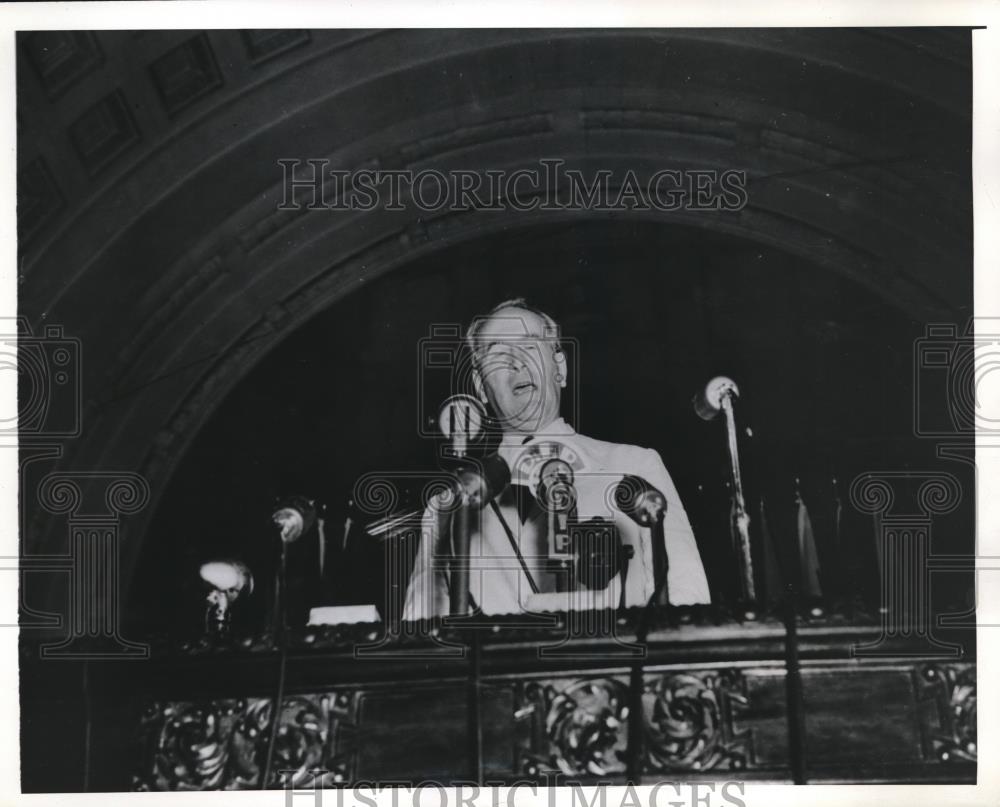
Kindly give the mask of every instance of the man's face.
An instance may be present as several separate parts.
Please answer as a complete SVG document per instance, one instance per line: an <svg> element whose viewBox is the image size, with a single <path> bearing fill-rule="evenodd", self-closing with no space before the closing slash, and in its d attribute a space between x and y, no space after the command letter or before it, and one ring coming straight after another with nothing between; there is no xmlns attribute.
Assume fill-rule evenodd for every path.
<svg viewBox="0 0 1000 807"><path fill-rule="evenodd" d="M538 314L517 308L507 308L495 314L480 327L476 337L476 365L481 386L504 430L533 433L546 426L558 417L562 387L566 385L566 365L555 335Z"/></svg>

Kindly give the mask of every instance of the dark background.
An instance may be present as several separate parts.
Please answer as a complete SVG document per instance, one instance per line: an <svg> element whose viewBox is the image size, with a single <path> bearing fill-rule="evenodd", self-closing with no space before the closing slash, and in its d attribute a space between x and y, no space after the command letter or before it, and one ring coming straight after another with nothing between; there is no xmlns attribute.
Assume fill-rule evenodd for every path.
<svg viewBox="0 0 1000 807"><path fill-rule="evenodd" d="M434 325L464 324L502 299L523 295L559 320L580 369L564 394L563 412L580 431L596 438L655 447L670 470L693 521L716 601L735 597L736 570L729 548L726 435L721 421L703 422L692 412L691 399L710 377L725 373L740 384L739 423L753 431L741 444L752 508L764 490L775 526L793 517L796 488L811 509L827 594L877 596L874 523L850 506L849 485L863 471L946 469L971 485L961 464L934 459L934 446L914 437L915 343L926 327L854 282L777 250L669 224L634 224L607 218L584 225L544 227L480 240L414 264L353 294L297 330L240 383L209 421L173 480L155 519L144 567L138 571L135 601L148 624L180 630L199 625L192 592L197 563L214 556L247 560L266 585L278 546L267 520L275 498L301 492L328 504L328 578L316 580L316 530L291 549L291 568L298 620L309 603L383 603L383 548L355 530L341 555L346 504L360 475L378 471L394 482L402 472L436 472L437 440L418 434L418 413L433 413L451 391L449 374L420 367L419 347ZM972 550L971 499L958 513L935 522L935 551L962 552ZM830 512L837 495L844 505L844 530L839 543L830 526ZM942 596L963 601L964 588L945 585ZM793 532L777 532L779 550L789 550Z"/></svg>

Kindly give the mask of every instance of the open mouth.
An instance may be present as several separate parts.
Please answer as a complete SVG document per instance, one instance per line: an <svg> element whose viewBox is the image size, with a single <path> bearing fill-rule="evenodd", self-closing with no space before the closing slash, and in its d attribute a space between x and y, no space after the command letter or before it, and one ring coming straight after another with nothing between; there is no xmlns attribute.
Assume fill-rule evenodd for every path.
<svg viewBox="0 0 1000 807"><path fill-rule="evenodd" d="M520 381L513 386L512 391L515 396L520 396L526 394L535 389L535 384L531 381Z"/></svg>

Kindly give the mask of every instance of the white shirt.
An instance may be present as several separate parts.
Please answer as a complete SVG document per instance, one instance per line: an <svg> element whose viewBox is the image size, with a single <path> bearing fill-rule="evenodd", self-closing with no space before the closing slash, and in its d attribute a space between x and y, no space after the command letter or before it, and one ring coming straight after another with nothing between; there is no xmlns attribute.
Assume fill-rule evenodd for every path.
<svg viewBox="0 0 1000 807"><path fill-rule="evenodd" d="M512 484L524 483L531 487L531 471L551 456L559 456L573 467L578 520L600 517L614 521L624 544L634 549L625 577L625 606L644 606L654 591L650 530L638 525L614 505L614 490L625 474L643 478L664 494L667 502L664 530L669 565L668 582L669 602L679 605L710 602L707 582L691 526L674 485L656 450L595 440L579 434L560 417L524 442L527 435L506 433L497 452L511 466ZM492 507L485 507L474 520L470 544L470 594L485 614L513 614L540 611L617 607L620 601L621 575L617 575L605 590L535 594L508 535ZM440 507L442 499L435 499L423 512L421 541L407 590L403 616L406 621L449 614L447 580L449 520ZM511 489L497 500L499 512L510 529L533 578L544 590L547 528L545 515L522 522Z"/></svg>

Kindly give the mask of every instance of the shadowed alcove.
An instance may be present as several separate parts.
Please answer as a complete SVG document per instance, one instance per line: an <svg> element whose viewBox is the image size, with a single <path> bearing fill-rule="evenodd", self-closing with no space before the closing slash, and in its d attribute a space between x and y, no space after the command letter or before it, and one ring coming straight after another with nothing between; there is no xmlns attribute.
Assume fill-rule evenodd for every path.
<svg viewBox="0 0 1000 807"><path fill-rule="evenodd" d="M463 244L504 243L515 255L507 272L531 266L513 239L550 227L589 230L595 217L585 211L423 212L411 204L401 211L281 210L286 182L278 160L326 159L335 168L517 170L556 156L586 173L702 169L746 171L748 203L738 212L624 210L607 218L622 229L645 222L745 239L854 280L920 321L963 323L971 312L968 30L571 30L559 31L170 31L24 34L19 41L20 314L37 335L53 325L80 344L78 429L72 434L22 433L22 490L35 491L54 472L93 488L92 472L138 474L144 481L143 506L120 521L123 582L127 585L168 482L201 426L239 380L297 326L400 267L415 267ZM652 276L617 285L612 258L587 264L608 279L590 283L576 311L551 288L548 298L569 327L606 293L648 298L642 285L679 275L668 244L640 262ZM21 510L25 550L39 556L68 551L65 517L28 495ZM24 592L34 608L65 607L64 581L40 574L30 576ZM457 298L446 319L461 319L488 299ZM753 263L711 269L719 286ZM487 274L470 265L461 274L473 288ZM749 285L740 305L761 304ZM671 340L690 340L700 324ZM634 236L621 236L622 247L634 248Z"/></svg>
<svg viewBox="0 0 1000 807"><path fill-rule="evenodd" d="M199 432L152 520L144 566L137 571L132 617L147 627L199 628L190 590L198 563L217 556L242 558L266 580L278 544L268 518L277 498L294 493L315 497L327 507L326 574L318 580L315 534L291 553L300 604L369 603L384 607L385 549L356 530L345 548L344 519L360 517L346 506L363 475L434 474L439 444L428 425L442 400L456 390L454 370L427 363L430 347L459 348L456 336L433 337L434 330L460 334L471 317L503 299L521 295L553 314L562 325L574 371L563 402L563 414L582 432L601 439L655 447L663 457L690 512L716 600L734 597L735 567L729 544L725 434L721 423L697 419L690 400L712 375L728 374L741 384L740 414L749 486L769 490L777 522L800 492L818 517L838 497L845 504L843 538L816 527L824 574L836 589L848 573L869 596L878 580L874 531L849 502L850 482L865 471L934 464L934 448L914 438L911 414L914 347L925 326L905 310L839 273L753 241L665 223L621 221L610 215L583 223L544 224L476 239L399 267L322 311L283 340L235 387ZM967 512L947 525L949 546L958 547L971 535Z"/></svg>

